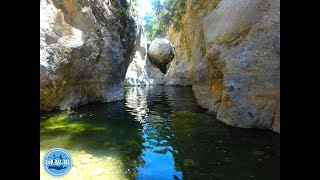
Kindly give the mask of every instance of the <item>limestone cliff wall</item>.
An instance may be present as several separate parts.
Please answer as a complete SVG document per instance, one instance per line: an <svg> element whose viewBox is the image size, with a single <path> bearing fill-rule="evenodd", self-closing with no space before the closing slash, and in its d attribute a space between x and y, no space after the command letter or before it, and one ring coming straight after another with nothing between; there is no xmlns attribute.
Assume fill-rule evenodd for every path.
<svg viewBox="0 0 320 180"><path fill-rule="evenodd" d="M123 84L124 78L129 64L133 57L140 32L140 28L135 18L136 17L134 8L125 0L40 0L40 7L40 106L41 110L65 109L90 102L103 101L109 102L119 100L124 98Z"/></svg>
<svg viewBox="0 0 320 180"><path fill-rule="evenodd" d="M200 105L216 113L219 120L233 126L248 128L255 128L272 129L273 131L280 132L280 0L209 0L188 0L186 13L183 17L180 30L175 33L171 27L168 38L174 44L175 52L175 58L168 66L167 74L163 77L164 84L171 85L192 85L197 100Z"/></svg>
<svg viewBox="0 0 320 180"><path fill-rule="evenodd" d="M197 76L196 72L196 66L200 64L203 60L206 52L205 53L204 34L203 36L202 21L206 15L213 11L220 1L221 0L188 0L186 3L186 14L182 18L180 27L180 31L174 31L174 28L170 28L168 38L174 46L175 53L175 57L167 67L167 72L164 78L164 84L169 85L179 85L192 86L194 82L194 77Z"/></svg>

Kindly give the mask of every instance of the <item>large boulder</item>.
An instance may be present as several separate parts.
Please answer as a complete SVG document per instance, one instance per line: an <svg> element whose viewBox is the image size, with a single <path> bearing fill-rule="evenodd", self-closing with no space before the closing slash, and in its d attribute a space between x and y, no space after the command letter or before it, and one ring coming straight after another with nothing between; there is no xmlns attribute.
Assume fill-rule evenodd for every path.
<svg viewBox="0 0 320 180"><path fill-rule="evenodd" d="M174 55L174 50L169 40L168 40L164 38L155 38L157 39L153 40L149 48L149 52L148 53L149 57L154 64L158 67L159 67L162 72L163 70L163 68L173 59Z"/></svg>
<svg viewBox="0 0 320 180"><path fill-rule="evenodd" d="M127 1L119 0L106 1L100 0L85 1L79 0L40 0L40 110L66 109L91 102L103 101L108 102L119 100L124 98L123 84L127 68L134 55L135 44L139 33L139 25L133 15L135 11Z"/></svg>
<svg viewBox="0 0 320 180"><path fill-rule="evenodd" d="M164 74L150 61L147 55L147 46L151 44L151 42L147 40L146 35L142 32L140 39L140 43L138 47L134 57L128 68L125 79L125 84L131 86L142 86L156 84L160 84L162 83L162 79Z"/></svg>

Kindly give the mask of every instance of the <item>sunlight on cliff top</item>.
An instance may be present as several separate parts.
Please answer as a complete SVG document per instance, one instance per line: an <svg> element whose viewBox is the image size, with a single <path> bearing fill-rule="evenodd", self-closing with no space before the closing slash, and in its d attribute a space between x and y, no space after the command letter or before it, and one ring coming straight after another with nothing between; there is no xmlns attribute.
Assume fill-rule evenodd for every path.
<svg viewBox="0 0 320 180"><path fill-rule="evenodd" d="M137 11L140 17L141 17L142 22L143 26L145 23L143 17L145 17L145 15L149 13L149 14L152 13L152 7L151 0L137 0Z"/></svg>

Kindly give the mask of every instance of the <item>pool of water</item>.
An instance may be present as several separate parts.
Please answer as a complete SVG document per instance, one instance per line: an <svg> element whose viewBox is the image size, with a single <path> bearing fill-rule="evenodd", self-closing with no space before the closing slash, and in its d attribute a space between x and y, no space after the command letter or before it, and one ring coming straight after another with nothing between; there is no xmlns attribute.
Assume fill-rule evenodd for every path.
<svg viewBox="0 0 320 180"><path fill-rule="evenodd" d="M257 179L261 180L280 179L280 135L267 130L247 129L236 128L224 125L216 120L214 115L208 113L197 105L193 92L191 87L159 86L152 86L148 87L134 87L126 88L126 95L125 100L113 103L101 103L85 105L78 108L60 112L42 113L40 117L40 161L48 150L55 147L65 148L70 154L73 162L71 171L61 179L106 179L115 180L119 179L158 180L197 179L228 180ZM43 170L41 161L40 179L53 179Z"/></svg>

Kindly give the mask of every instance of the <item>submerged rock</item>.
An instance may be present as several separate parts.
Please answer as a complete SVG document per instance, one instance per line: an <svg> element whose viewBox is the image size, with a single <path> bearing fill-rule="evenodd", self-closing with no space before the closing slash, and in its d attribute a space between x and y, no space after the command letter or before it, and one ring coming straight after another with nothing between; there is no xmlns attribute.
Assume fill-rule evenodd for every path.
<svg viewBox="0 0 320 180"><path fill-rule="evenodd" d="M86 164L90 162L90 158L84 157L85 158L81 158L81 164Z"/></svg>
<svg viewBox="0 0 320 180"><path fill-rule="evenodd" d="M88 175L95 176L102 174L104 171L104 169L103 168L100 168L96 169L94 171L90 172L90 174Z"/></svg>
<svg viewBox="0 0 320 180"><path fill-rule="evenodd" d="M264 156L265 154L265 152L258 150L257 150L252 153L256 156Z"/></svg>
<svg viewBox="0 0 320 180"><path fill-rule="evenodd" d="M195 166L195 162L191 159L185 159L183 162L184 166L189 167Z"/></svg>

